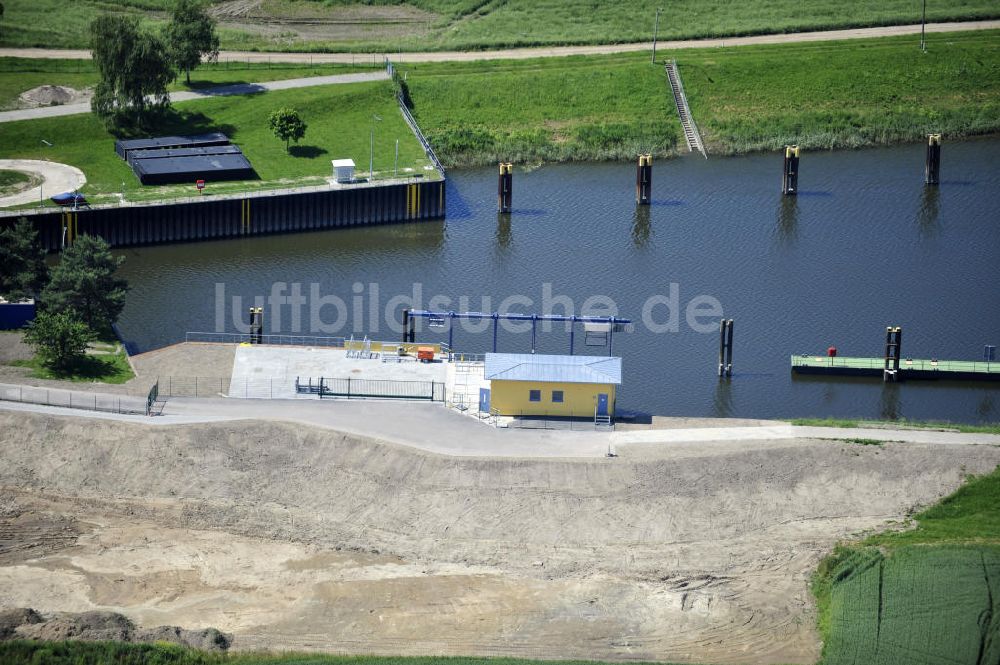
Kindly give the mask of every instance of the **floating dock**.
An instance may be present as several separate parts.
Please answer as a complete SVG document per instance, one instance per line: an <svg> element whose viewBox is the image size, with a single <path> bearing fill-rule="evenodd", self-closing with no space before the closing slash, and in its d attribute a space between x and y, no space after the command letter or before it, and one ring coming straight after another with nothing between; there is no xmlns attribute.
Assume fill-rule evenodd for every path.
<svg viewBox="0 0 1000 665"><path fill-rule="evenodd" d="M899 379L978 381L1000 381L1000 362L947 360L901 359L899 366ZM798 374L882 377L886 368L886 360L882 358L836 357L817 355L792 355L791 360L792 372Z"/></svg>

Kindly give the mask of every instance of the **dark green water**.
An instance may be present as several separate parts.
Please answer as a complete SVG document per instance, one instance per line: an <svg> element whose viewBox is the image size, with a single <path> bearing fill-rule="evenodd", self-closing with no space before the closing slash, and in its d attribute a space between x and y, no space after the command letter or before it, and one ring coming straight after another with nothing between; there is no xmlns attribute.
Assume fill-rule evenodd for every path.
<svg viewBox="0 0 1000 665"><path fill-rule="evenodd" d="M623 356L625 378L618 402L622 408L667 415L765 417L844 416L975 421L1000 421L1000 385L916 382L885 386L878 380L826 380L794 378L789 372L789 356L837 346L841 355L882 356L885 325L903 326L903 357L981 360L985 343L1000 345L1000 139L945 144L940 188L923 187L923 145L802 155L799 196L784 200L780 194L780 155L722 159L687 158L654 164L654 205L638 210L634 203L634 166L627 164L554 165L515 174L513 215L496 215L496 178L493 168L449 173L447 221L125 250L125 273L133 288L120 325L127 339L143 351L182 340L186 331L217 330L216 284L225 289L224 330L235 331L229 310L236 295L240 313L278 282L299 283L308 302L312 283L321 295L344 301L337 334L311 326L309 304L303 306L298 332L398 338L386 325L384 310L391 297L421 288L424 307L491 311L512 294L531 298L532 304L512 304L510 311L541 312L548 283L553 296L568 296L577 314L588 297L604 294L616 303L619 314L639 321L635 334L615 336L615 354ZM717 318L706 317L713 333L696 332L686 321L685 308L700 295L718 300L726 317L735 319L735 375L729 382L717 379ZM677 331L655 332L641 322L644 306L658 295L679 306ZM493 335L457 330L456 348L472 352L489 351ZM569 336L560 329L539 335L539 352L564 353ZM500 332L500 351L528 351L531 333ZM268 316L268 332L290 332L291 307L272 308L281 313L280 331ZM652 307L654 323L670 323L667 304ZM328 325L339 317L335 306L326 306L319 314ZM424 330L422 339L444 339L442 331ZM452 302L429 302L434 295L450 297Z"/></svg>

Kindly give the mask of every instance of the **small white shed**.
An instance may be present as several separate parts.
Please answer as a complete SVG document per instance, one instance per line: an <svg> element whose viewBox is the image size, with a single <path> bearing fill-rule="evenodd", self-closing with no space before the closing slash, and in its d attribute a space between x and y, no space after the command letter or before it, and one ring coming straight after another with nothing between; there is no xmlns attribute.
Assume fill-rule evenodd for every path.
<svg viewBox="0 0 1000 665"><path fill-rule="evenodd" d="M351 159L332 159L333 173L337 183L348 183L353 182L354 176L355 162Z"/></svg>

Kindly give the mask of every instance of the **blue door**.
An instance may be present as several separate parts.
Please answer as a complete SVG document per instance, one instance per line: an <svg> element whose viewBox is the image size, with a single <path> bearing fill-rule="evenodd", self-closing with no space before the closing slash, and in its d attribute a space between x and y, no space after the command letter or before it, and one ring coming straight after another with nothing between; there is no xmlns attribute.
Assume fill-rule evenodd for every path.
<svg viewBox="0 0 1000 665"><path fill-rule="evenodd" d="M479 412L490 413L490 389L486 388L480 388L479 399Z"/></svg>
<svg viewBox="0 0 1000 665"><path fill-rule="evenodd" d="M597 395L597 415L601 416L605 416L609 415L608 410L608 394L602 394Z"/></svg>

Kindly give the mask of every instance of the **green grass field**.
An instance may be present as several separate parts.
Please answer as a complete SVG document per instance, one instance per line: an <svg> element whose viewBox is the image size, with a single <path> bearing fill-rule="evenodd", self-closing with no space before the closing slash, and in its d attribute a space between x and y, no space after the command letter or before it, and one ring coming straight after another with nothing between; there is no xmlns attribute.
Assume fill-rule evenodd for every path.
<svg viewBox="0 0 1000 665"><path fill-rule="evenodd" d="M947 139L1000 131L1000 34L996 31L929 35L927 53L921 53L913 37L709 50L690 50L663 54L677 59L692 112L708 148L714 152L735 153L775 149L794 142L807 149L847 148L921 139L928 133L941 132Z"/></svg>
<svg viewBox="0 0 1000 665"><path fill-rule="evenodd" d="M433 64L404 66L417 121L446 166L494 163L501 159L522 162L617 159L632 159L640 152L651 152L658 157L670 154L675 148L681 129L667 91L662 67L655 67L636 55L625 56L581 57L536 60Z"/></svg>
<svg viewBox="0 0 1000 665"><path fill-rule="evenodd" d="M268 50L351 50L368 51L474 49L516 46L637 42L651 40L657 4L642 0L588 3L585 7L565 0L385 0L359 3L354 0L264 0L251 15L239 17L221 26L222 47ZM661 39L688 38L773 33L920 22L921 4L910 0L854 0L834 4L819 0L770 0L765 3L734 3L723 0L678 0L664 5L658 31ZM0 45L84 48L87 36L79 28L101 11L111 10L139 15L154 28L164 23L171 0L82 0L70 3L57 0L6 0ZM927 3L927 18L932 22L1000 17L1000 7L988 0L954 0L948 3ZM304 23L270 22L266 29L253 29L255 24L267 23L275 17L293 18Z"/></svg>
<svg viewBox="0 0 1000 665"><path fill-rule="evenodd" d="M542 661L505 658L449 657L330 656L319 654L223 654L195 651L161 643L153 645L129 644L110 642L60 642L48 643L25 641L0 642L0 661L7 665L104 665L111 663L118 665L601 665L595 661Z"/></svg>
<svg viewBox="0 0 1000 665"><path fill-rule="evenodd" d="M916 515L917 528L879 534L853 545L840 546L820 565L812 583L819 610L819 628L824 641L822 665L918 663L947 663L975 665L1000 662L1000 467L991 474L969 480L962 488L932 507Z"/></svg>
<svg viewBox="0 0 1000 665"><path fill-rule="evenodd" d="M432 177L437 173L422 168L430 163L402 117L389 82L371 82L296 89L245 96L218 97L175 104L175 112L156 131L165 134L223 131L244 150L261 180L226 183L208 183L207 194L324 183L331 174L331 158L353 158L360 172L367 171L369 159L369 133L374 113L382 119L375 123L375 168L377 176L392 176L395 141L399 139L399 166ZM82 190L92 203L115 202L123 187L127 200L148 200L197 195L192 185L142 186L113 148L115 140L91 114L0 124L0 158L47 159L78 166L89 180ZM273 137L267 126L267 114L283 105L297 108L308 125L306 137L288 153L283 142Z"/></svg>
<svg viewBox="0 0 1000 665"><path fill-rule="evenodd" d="M774 149L793 142L807 148L853 147L921 139L928 132L943 132L947 138L1000 131L1000 31L930 36L928 53L921 54L913 37L705 50L695 49L663 53L678 61L694 117L711 152L727 154ZM449 165L486 164L505 158L519 162L630 158L647 150L661 157L675 151L681 133L662 67L652 65L639 54L512 61L404 65L417 119L443 161Z"/></svg>
<svg viewBox="0 0 1000 665"><path fill-rule="evenodd" d="M36 378L80 382L96 382L114 384L124 383L134 378L134 374L122 348L119 343L94 342L91 346L89 354L72 366L62 371L55 371L43 365L37 358L12 361L12 365L32 369L30 376Z"/></svg>
<svg viewBox="0 0 1000 665"><path fill-rule="evenodd" d="M91 60L33 59L2 57L0 61L0 111L17 108L17 98L22 93L42 85L55 85L71 87L78 90L97 85L98 75ZM360 72L373 69L369 64L356 66L332 64L253 63L224 61L219 63L204 63L193 71L191 86L186 85L182 75L170 86L170 90L198 90L214 86Z"/></svg>

